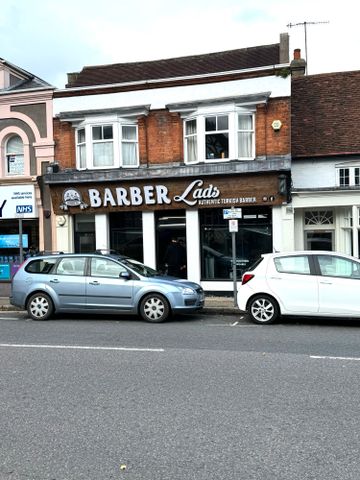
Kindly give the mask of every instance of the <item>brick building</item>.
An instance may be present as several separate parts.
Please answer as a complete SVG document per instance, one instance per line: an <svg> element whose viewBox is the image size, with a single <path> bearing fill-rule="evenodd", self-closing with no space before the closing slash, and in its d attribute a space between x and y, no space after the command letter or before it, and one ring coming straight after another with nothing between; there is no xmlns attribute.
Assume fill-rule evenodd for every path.
<svg viewBox="0 0 360 480"><path fill-rule="evenodd" d="M171 237L175 236L183 243L186 254L186 270L182 273L189 279L200 282L207 291L232 291L231 234L222 210L234 207L241 209L236 244L238 276L261 252L287 249L288 209L290 174L290 91L288 34L281 34L279 43L210 54L153 61L86 67L81 72L69 74L67 87L54 93L54 121L55 157L54 172L43 176L43 182L50 188L55 227L53 249L80 252L92 251L96 249L114 249L161 270L165 268L164 253Z"/></svg>

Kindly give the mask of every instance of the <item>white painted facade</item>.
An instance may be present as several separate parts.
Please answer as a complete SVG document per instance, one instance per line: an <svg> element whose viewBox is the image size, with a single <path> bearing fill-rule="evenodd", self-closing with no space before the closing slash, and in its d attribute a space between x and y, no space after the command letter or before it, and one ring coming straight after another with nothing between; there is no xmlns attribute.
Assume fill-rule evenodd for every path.
<svg viewBox="0 0 360 480"><path fill-rule="evenodd" d="M339 187L339 168L360 167L360 159L354 159L348 160L344 158L335 160L330 158L325 160L314 159L310 160L293 160L292 165L292 177L293 185L292 208L286 207L292 211L294 227L294 237L293 250L300 250L309 248L309 235L327 236L331 244L331 250L353 255L359 258L359 230L360 186Z"/></svg>

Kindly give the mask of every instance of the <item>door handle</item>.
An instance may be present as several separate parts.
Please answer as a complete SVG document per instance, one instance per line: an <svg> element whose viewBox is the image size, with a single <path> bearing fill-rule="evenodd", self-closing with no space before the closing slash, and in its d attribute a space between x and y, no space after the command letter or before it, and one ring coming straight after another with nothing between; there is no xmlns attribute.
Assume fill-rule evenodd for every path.
<svg viewBox="0 0 360 480"><path fill-rule="evenodd" d="M100 285L100 282L96 281L93 281L88 283L91 285Z"/></svg>
<svg viewBox="0 0 360 480"><path fill-rule="evenodd" d="M52 279L51 278L50 283L59 283L59 280L57 279Z"/></svg>
<svg viewBox="0 0 360 480"><path fill-rule="evenodd" d="M280 277L273 276L269 278L272 280L282 280L282 278Z"/></svg>
<svg viewBox="0 0 360 480"><path fill-rule="evenodd" d="M334 282L326 281L320 281L320 284L328 285L332 285L333 283Z"/></svg>

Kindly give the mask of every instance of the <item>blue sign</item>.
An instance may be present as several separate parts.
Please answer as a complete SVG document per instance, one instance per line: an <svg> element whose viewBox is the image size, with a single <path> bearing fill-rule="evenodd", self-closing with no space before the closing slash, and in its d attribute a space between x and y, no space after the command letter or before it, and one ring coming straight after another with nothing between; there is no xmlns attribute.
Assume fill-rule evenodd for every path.
<svg viewBox="0 0 360 480"><path fill-rule="evenodd" d="M26 214L31 213L33 212L33 208L32 205L17 205L16 208L16 213L19 214Z"/></svg>
<svg viewBox="0 0 360 480"><path fill-rule="evenodd" d="M7 235L0 235L0 248L19 248L19 235L17 234L11 234ZM28 248L28 234L23 234L22 237L22 243L24 248Z"/></svg>
<svg viewBox="0 0 360 480"><path fill-rule="evenodd" d="M0 264L0 280L9 280L10 278L10 264Z"/></svg>

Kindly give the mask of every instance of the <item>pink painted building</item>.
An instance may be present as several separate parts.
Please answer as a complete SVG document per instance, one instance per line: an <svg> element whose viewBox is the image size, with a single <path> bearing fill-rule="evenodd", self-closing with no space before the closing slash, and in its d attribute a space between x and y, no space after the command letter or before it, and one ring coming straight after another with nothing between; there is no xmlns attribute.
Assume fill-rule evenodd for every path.
<svg viewBox="0 0 360 480"><path fill-rule="evenodd" d="M0 58L0 291L10 279L22 258L32 248L39 250L51 249L52 243L51 206L47 202L46 187L43 187L41 181L37 182L37 177L45 173L49 164L54 161L53 119L52 100L54 87L32 74Z"/></svg>

